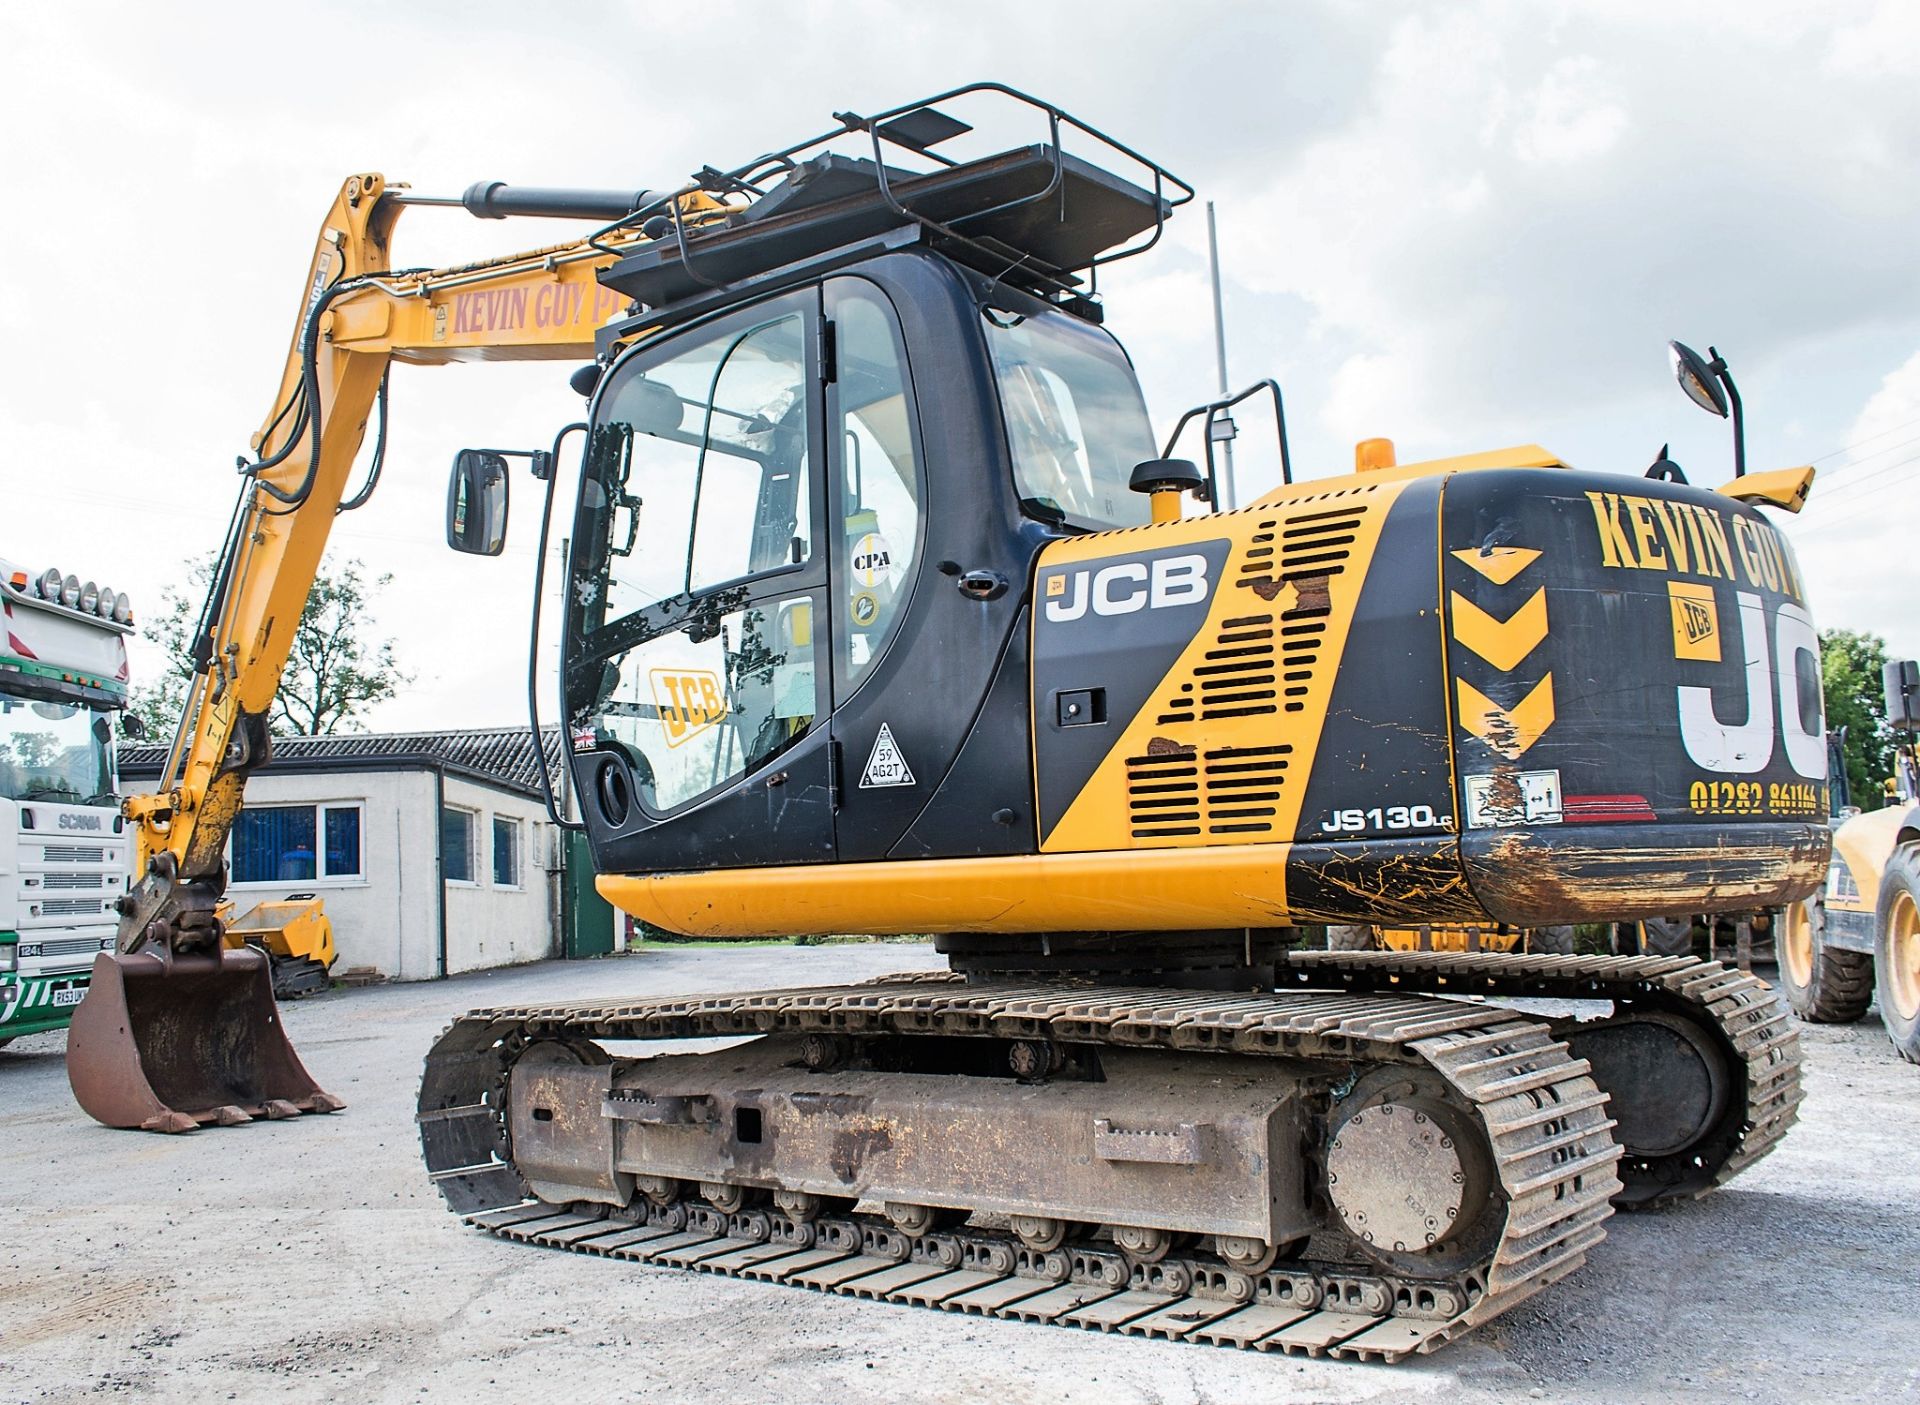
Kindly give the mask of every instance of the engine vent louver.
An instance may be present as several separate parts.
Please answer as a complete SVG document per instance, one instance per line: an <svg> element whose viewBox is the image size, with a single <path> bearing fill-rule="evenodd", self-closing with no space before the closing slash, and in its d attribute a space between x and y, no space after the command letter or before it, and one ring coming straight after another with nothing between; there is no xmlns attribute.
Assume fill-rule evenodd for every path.
<svg viewBox="0 0 1920 1405"><path fill-rule="evenodd" d="M1164 743L1150 749L1149 754L1127 758L1129 821L1134 838L1163 838L1217 834L1265 833L1273 829L1291 745L1222 747L1203 751Z"/></svg>
<svg viewBox="0 0 1920 1405"><path fill-rule="evenodd" d="M1234 594L1201 646L1149 702L1156 726L1180 729L1150 742L1145 754L1125 757L1129 828L1135 840L1205 842L1274 833L1292 748L1282 715L1305 712L1316 684L1334 664L1326 639L1333 610L1332 580L1346 573L1373 504L1374 488L1356 485L1295 501L1271 517L1257 518L1226 572ZM1272 715L1272 724L1239 721Z"/></svg>

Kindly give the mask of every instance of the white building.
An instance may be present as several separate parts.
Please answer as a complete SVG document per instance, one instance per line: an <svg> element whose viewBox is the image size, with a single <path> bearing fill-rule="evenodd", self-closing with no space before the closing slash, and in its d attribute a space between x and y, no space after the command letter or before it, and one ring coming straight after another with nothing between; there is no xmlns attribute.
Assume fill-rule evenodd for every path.
<svg viewBox="0 0 1920 1405"><path fill-rule="evenodd" d="M230 895L241 915L255 903L301 893L319 894L334 928L339 957L334 973L365 966L395 980L419 980L560 955L566 894L564 848L548 819L531 734L520 729L275 738L273 759L247 781L246 802L229 839ZM166 747L142 744L120 748L120 789L127 794L158 785ZM558 732L543 737L550 775L562 769Z"/></svg>

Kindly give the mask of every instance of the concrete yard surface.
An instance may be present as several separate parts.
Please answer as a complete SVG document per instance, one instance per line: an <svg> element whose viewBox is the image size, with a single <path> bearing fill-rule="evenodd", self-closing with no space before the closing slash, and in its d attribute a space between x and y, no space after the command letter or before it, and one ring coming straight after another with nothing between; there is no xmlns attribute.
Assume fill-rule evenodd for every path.
<svg viewBox="0 0 1920 1405"><path fill-rule="evenodd" d="M983 1319L511 1244L465 1228L446 1211L422 1170L412 1117L422 1055L455 1013L483 1005L831 983L941 964L929 947L894 945L658 949L595 962L546 964L433 983L345 991L287 1006L286 1027L318 1081L350 1103L342 1114L166 1137L101 1129L77 1110L65 1083L64 1036L35 1036L0 1051L0 1166L12 1208L0 1252L0 1401L474 1401L1007 1402L1288 1401L1894 1401L1920 1398L1914 1315L1920 1292L1920 1070L1896 1058L1875 1018L1850 1028L1802 1028L1809 1090L1800 1125L1770 1158L1706 1201L1648 1215L1616 1215L1585 1268L1462 1342L1397 1367L1310 1360Z"/></svg>

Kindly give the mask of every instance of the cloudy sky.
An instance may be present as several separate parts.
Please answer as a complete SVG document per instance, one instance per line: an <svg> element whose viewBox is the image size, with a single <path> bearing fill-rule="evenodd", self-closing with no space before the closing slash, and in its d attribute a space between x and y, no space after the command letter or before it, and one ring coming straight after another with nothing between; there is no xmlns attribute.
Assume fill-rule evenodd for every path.
<svg viewBox="0 0 1920 1405"><path fill-rule="evenodd" d="M1296 463L1306 477L1346 471L1356 438L1391 436L1405 461L1533 440L1579 466L1638 475L1666 441L1697 483L1729 476L1727 428L1687 403L1667 376L1666 339L1720 347L1745 395L1752 468L1816 463L1814 504L1792 524L1820 624L1881 632L1896 652L1920 655L1920 518L1910 486L1920 464L1920 7L1897 3L1707 3L1033 4L639 4L351 3L173 7L67 3L0 11L0 105L10 189L0 233L0 555L106 580L148 608L220 534L236 487L231 467L274 394L316 226L346 173L373 169L427 192L455 193L480 177L526 184L657 187L824 129L834 109L873 110L988 76L1048 96L1167 164L1217 204L1233 380L1276 374L1286 389ZM397 370L389 470L375 502L340 525L333 549L395 576L375 609L417 682L371 721L384 729L500 724L521 720L535 519L522 511L503 559L455 558L440 544L445 465L462 444L542 444L579 409L558 365ZM1159 250L1104 279L1110 323L1134 354L1159 422L1214 388L1203 217L1191 206ZM459 211L413 210L396 235L397 263L457 262L572 235L573 229L475 222ZM1274 457L1246 440L1243 496L1276 481Z"/></svg>

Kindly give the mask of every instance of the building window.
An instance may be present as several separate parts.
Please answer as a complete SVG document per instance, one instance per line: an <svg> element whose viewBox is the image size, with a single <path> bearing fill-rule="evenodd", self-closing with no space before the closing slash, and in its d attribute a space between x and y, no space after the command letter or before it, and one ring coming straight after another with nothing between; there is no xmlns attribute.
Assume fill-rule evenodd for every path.
<svg viewBox="0 0 1920 1405"><path fill-rule="evenodd" d="M443 859L443 878L448 881L471 883L475 881L474 840L474 813L448 806L441 810L441 847Z"/></svg>
<svg viewBox="0 0 1920 1405"><path fill-rule="evenodd" d="M362 875L360 806L352 805L247 806L238 816L231 834L232 880L237 883L313 882L317 880L358 878Z"/></svg>
<svg viewBox="0 0 1920 1405"><path fill-rule="evenodd" d="M493 882L496 887L516 888L521 886L520 870L521 858L519 850L521 824L516 819L496 815L492 820L493 842Z"/></svg>

